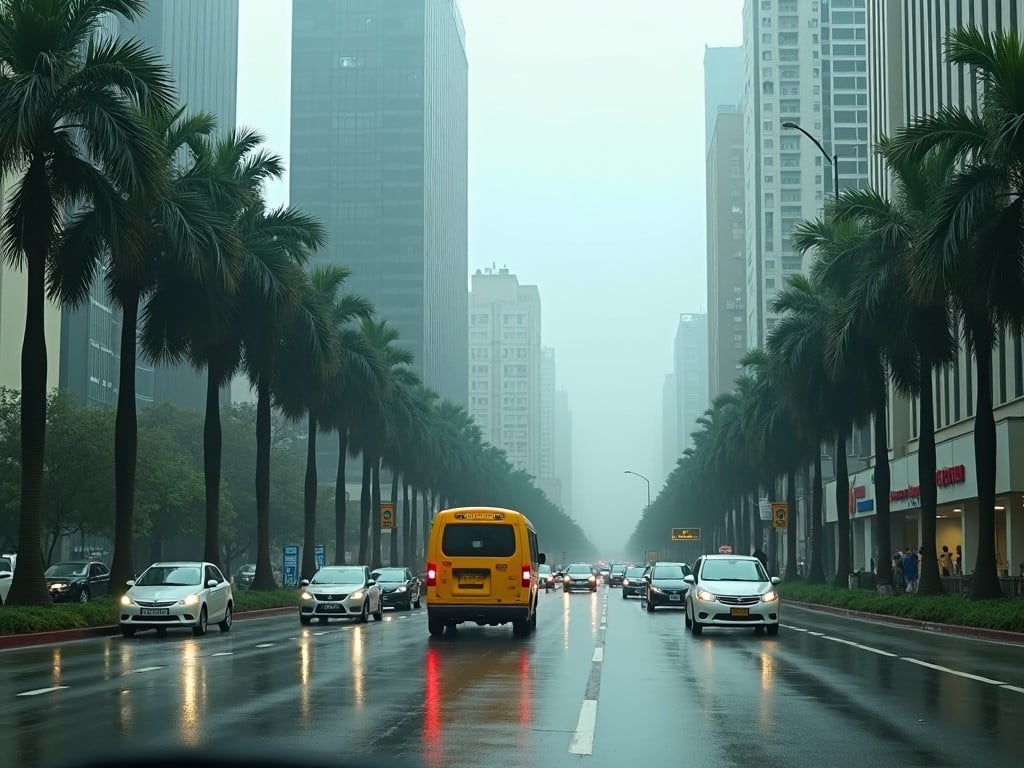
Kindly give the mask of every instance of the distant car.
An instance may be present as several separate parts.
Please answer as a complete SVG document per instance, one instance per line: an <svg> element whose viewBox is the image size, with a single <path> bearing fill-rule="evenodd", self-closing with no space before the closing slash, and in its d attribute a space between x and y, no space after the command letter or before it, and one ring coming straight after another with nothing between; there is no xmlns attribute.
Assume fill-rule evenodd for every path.
<svg viewBox="0 0 1024 768"><path fill-rule="evenodd" d="M94 597L103 596L108 593L110 573L103 563L88 561L67 561L50 565L44 572L44 578L54 602L87 602Z"/></svg>
<svg viewBox="0 0 1024 768"><path fill-rule="evenodd" d="M627 566L624 564L613 564L611 567L609 579L609 585L613 587L620 586L621 588Z"/></svg>
<svg viewBox="0 0 1024 768"><path fill-rule="evenodd" d="M687 595L685 624L695 635L700 635L705 627L748 628L763 629L770 635L777 635L780 627L780 599L775 587L781 580L777 577L769 577L760 560L752 556L720 555L703 555L694 564L692 573L684 578L689 587Z"/></svg>
<svg viewBox="0 0 1024 768"><path fill-rule="evenodd" d="M645 595L646 610L653 613L658 606L685 608L685 597L690 585L684 580L691 572L688 564L677 562L656 562L644 579L646 588Z"/></svg>
<svg viewBox="0 0 1024 768"><path fill-rule="evenodd" d="M320 623L326 623L329 618L353 618L363 623L367 622L371 613L375 621L383 620L383 595L381 586L372 578L368 567L364 565L349 566L326 566L315 573L311 580L301 580L300 585L303 589L300 598L299 618L301 624L307 625L316 617Z"/></svg>
<svg viewBox="0 0 1024 768"><path fill-rule="evenodd" d="M418 578L412 574L409 569L400 567L383 567L372 572L371 577L381 588L384 606L400 610L420 609L421 605L421 584Z"/></svg>
<svg viewBox="0 0 1024 768"><path fill-rule="evenodd" d="M550 566L546 565L540 565L538 568L538 578L546 593L547 592L556 587L555 575Z"/></svg>
<svg viewBox="0 0 1024 768"><path fill-rule="evenodd" d="M631 596L643 597L646 592L646 582L642 579L646 570L646 566L628 566L623 574L622 585L622 598L626 599Z"/></svg>
<svg viewBox="0 0 1024 768"><path fill-rule="evenodd" d="M161 632L177 627L190 627L196 637L206 634L209 621L217 623L223 633L231 630L233 615L233 597L231 585L215 564L201 561L183 561L179 562L159 562L151 565L135 580L127 582L129 589L121 599L119 624L123 636L131 637L140 629L155 629Z"/></svg>
<svg viewBox="0 0 1024 768"><path fill-rule="evenodd" d="M16 561L16 555L2 555L0 558L0 605L5 604L11 585Z"/></svg>
<svg viewBox="0 0 1024 768"><path fill-rule="evenodd" d="M565 571L563 578L563 593L570 593L575 590L588 590L591 592L597 592L597 575L591 565L586 563L576 563L568 566Z"/></svg>
<svg viewBox="0 0 1024 768"><path fill-rule="evenodd" d="M242 590L246 590L250 588L255 576L256 568L256 563L249 563L241 566L236 572L234 578L234 585L236 589Z"/></svg>

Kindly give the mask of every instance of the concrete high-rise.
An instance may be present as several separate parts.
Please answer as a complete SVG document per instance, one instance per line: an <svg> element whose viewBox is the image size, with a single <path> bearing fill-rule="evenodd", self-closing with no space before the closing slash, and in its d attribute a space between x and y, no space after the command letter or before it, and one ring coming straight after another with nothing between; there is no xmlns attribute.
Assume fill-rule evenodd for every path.
<svg viewBox="0 0 1024 768"><path fill-rule="evenodd" d="M541 303L537 285L521 285L515 275L506 268L490 269L476 271L472 278L469 300L469 411L488 442L504 450L514 469L524 470L535 478L542 477L542 385Z"/></svg>
<svg viewBox="0 0 1024 768"><path fill-rule="evenodd" d="M290 203L326 223L329 245L315 257L321 263L344 264L352 273L346 288L373 301L379 313L401 333L400 342L415 355L414 367L430 388L464 406L467 402L467 245L467 65L463 24L455 0L294 0L292 34Z"/></svg>
<svg viewBox="0 0 1024 768"><path fill-rule="evenodd" d="M679 319L674 344L674 367L673 374L676 391L676 444L680 453L692 445L692 435L697 429L697 421L708 408L708 334L706 314L682 314Z"/></svg>
<svg viewBox="0 0 1024 768"><path fill-rule="evenodd" d="M706 154L710 151L715 124L718 114L723 113L735 113L741 111L743 98L744 51L742 46L719 47L705 46L704 65L705 149Z"/></svg>
<svg viewBox="0 0 1024 768"><path fill-rule="evenodd" d="M192 112L205 111L216 115L221 131L234 129L236 118L238 0L153 0L144 16L133 23L111 16L103 25L103 34L137 38L161 55L173 73L180 103ZM116 404L119 377L121 314L109 299L102 279L98 278L93 285L88 299L80 309L64 312L61 324L60 386L72 392L83 402L101 405ZM153 365L140 354L136 368L136 398L140 405L164 401L196 410L205 408L205 375L197 373L188 366Z"/></svg>

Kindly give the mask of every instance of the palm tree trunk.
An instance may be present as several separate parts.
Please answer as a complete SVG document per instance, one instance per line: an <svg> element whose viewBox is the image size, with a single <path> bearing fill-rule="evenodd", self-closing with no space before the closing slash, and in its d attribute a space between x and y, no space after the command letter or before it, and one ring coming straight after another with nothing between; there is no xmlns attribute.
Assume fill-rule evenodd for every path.
<svg viewBox="0 0 1024 768"><path fill-rule="evenodd" d="M762 522L762 531L767 527L768 535L768 554L769 575L776 575L779 573L778 540L778 535L774 527L773 523L770 521L766 523ZM771 483L771 492L770 499L776 499L780 498L780 477L775 477Z"/></svg>
<svg viewBox="0 0 1024 768"><path fill-rule="evenodd" d="M371 460L365 448L361 451L362 459L362 472L360 506L360 523L359 564L365 564L369 562L370 545L369 538L372 502L371 495Z"/></svg>
<svg viewBox="0 0 1024 768"><path fill-rule="evenodd" d="M935 546L937 539L937 498L935 428L934 421L933 366L925 353L921 353L919 380L919 421L918 470L920 490L921 538L921 571L919 575L918 594L942 594L944 590L939 574ZM889 552L890 562L893 555ZM979 386L981 376L979 369Z"/></svg>
<svg viewBox="0 0 1024 768"><path fill-rule="evenodd" d="M318 479L317 475L316 454L318 423L315 416L311 411L307 415L308 421L307 450L304 489L304 527L303 548L301 564L301 579L311 579L316 571L315 546Z"/></svg>
<svg viewBox="0 0 1024 768"><path fill-rule="evenodd" d="M21 358L20 432L21 442L21 488L18 551L21 559L14 572L12 583L5 603L11 605L51 605L52 598L45 584L42 548L42 517L41 500L43 476L47 402L47 359L44 316L45 302L45 257L50 245L47 233L41 227L38 232L28 234L34 244L27 256L27 296L26 317ZM29 178L35 179L35 188L46 184L42 163L33 163L26 176L25 185L29 185ZM112 594L122 588L111 581Z"/></svg>
<svg viewBox="0 0 1024 768"><path fill-rule="evenodd" d="M851 531L851 514L849 510L850 502L849 498L850 490L847 457L847 442L845 432L841 431L835 442L835 464L838 541L834 585L841 587L849 586L848 578L852 567L851 546L852 542Z"/></svg>
<svg viewBox="0 0 1024 768"><path fill-rule="evenodd" d="M399 518L397 511L399 507L398 501L399 477L399 472L393 469L391 492L391 500L395 510L394 514L395 526L391 529L389 560L389 565L393 567L399 565L399 549L398 545L399 541L399 533L406 537L407 527L407 513L403 508L403 517L402 524L399 528L397 522Z"/></svg>
<svg viewBox="0 0 1024 768"><path fill-rule="evenodd" d="M119 597L125 590L125 582L135 578L133 550L134 540L133 516L137 452L136 374L137 330L139 295L135 294L126 297L122 303L121 345L119 367L119 386L115 424L114 446L115 464L115 526L113 551L110 576L111 594Z"/></svg>
<svg viewBox="0 0 1024 768"><path fill-rule="evenodd" d="M425 487L421 493L423 506L421 512L423 549L424 557L427 555L429 543L429 535L431 523L430 515L429 492Z"/></svg>
<svg viewBox="0 0 1024 768"><path fill-rule="evenodd" d="M823 564L823 544L822 540L823 530L822 518L823 508L823 487L820 449L815 449L814 472L812 483L812 505L810 518L810 560L808 568L807 583L812 584L825 584L826 580Z"/></svg>
<svg viewBox="0 0 1024 768"><path fill-rule="evenodd" d="M346 536L347 514L347 501L345 477L345 472L348 430L346 426L338 429L338 457L335 490L335 553L334 564L339 565L346 564Z"/></svg>
<svg viewBox="0 0 1024 768"><path fill-rule="evenodd" d="M403 496L402 503L403 515L402 524L404 533L403 538L402 559L406 566L410 567L413 560L413 548L416 536L415 514L410 512L410 484L403 476L402 488Z"/></svg>
<svg viewBox="0 0 1024 768"><path fill-rule="evenodd" d="M207 370L206 412L204 418L203 446L204 457L205 514L204 559L221 566L222 560L219 543L219 533L220 521L219 508L221 477L222 447L222 430L220 416L220 388L219 383L223 378L219 369L211 364Z"/></svg>
<svg viewBox="0 0 1024 768"><path fill-rule="evenodd" d="M873 554L875 564L877 585L887 585L891 583L890 569L892 558L890 498L891 482L889 454L887 414L887 379L883 378L875 393L874 412L874 451L875 459L873 471L876 511L873 521L872 537L876 550Z"/></svg>
<svg viewBox="0 0 1024 768"><path fill-rule="evenodd" d="M270 375L265 372L260 372L257 382L256 430L256 456L255 489L257 520L257 546L256 569L251 589L256 590L274 590L277 586L273 574L270 556L270 463L271 441L271 408Z"/></svg>
<svg viewBox="0 0 1024 768"><path fill-rule="evenodd" d="M992 352L994 336L991 323L977 324L972 335L977 369L977 389L974 430L974 439L978 501L978 546L970 593L971 600L1002 598L1003 594L998 579L995 555L995 493L997 446L993 407ZM935 539L925 544L931 549L935 547Z"/></svg>
<svg viewBox="0 0 1024 768"><path fill-rule="evenodd" d="M371 568L380 568L382 564L382 529L380 523L381 495L380 488L380 467L381 461L380 457L375 457L371 466L371 497L372 501L371 522L372 541Z"/></svg>
<svg viewBox="0 0 1024 768"><path fill-rule="evenodd" d="M788 516L788 523L786 531L786 564L784 578L791 581L797 579L797 506L796 483L796 470L790 467L786 477L786 498L789 509Z"/></svg>

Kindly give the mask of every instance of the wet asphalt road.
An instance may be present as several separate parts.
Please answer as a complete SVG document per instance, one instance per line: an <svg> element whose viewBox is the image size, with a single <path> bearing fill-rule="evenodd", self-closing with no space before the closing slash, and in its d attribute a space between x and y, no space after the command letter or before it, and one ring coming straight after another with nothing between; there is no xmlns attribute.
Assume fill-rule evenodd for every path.
<svg viewBox="0 0 1024 768"><path fill-rule="evenodd" d="M284 751L306 749L341 757L370 756L424 766L676 766L682 765L826 768L830 766L1021 766L1024 762L1024 648L889 627L783 607L783 629L778 637L709 630L697 639L685 632L680 611L644 612L636 600L623 601L618 589L592 594L542 594L537 635L520 641L506 628L463 627L454 638L427 639L425 611L387 613L382 623L301 627L292 616L238 621L229 634L116 637L0 652L0 754L11 768L66 765L83 756L123 747L158 750L169 745L268 746Z"/></svg>

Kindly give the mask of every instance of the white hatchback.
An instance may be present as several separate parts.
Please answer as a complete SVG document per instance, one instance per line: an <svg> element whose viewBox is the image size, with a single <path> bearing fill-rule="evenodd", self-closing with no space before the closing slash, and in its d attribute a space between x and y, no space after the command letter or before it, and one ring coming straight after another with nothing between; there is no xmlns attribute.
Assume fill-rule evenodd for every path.
<svg viewBox="0 0 1024 768"><path fill-rule="evenodd" d="M777 577L769 577L760 561L754 556L721 555L704 555L697 559L690 574L683 580L692 586L687 590L685 623L694 635L700 635L705 627L741 628L763 628L770 635L778 634L780 623L779 596L774 587L782 581Z"/></svg>
<svg viewBox="0 0 1024 768"><path fill-rule="evenodd" d="M209 621L216 623L224 633L231 629L233 614L233 597L230 583L215 564L207 562L162 562L151 565L136 580L127 582L129 589L121 599L120 610L120 630L125 637L132 637L138 629L154 629L161 631L175 627L190 627L196 636L205 635Z"/></svg>
<svg viewBox="0 0 1024 768"><path fill-rule="evenodd" d="M383 620L383 600L382 589L371 576L369 569L366 565L351 566L325 566L315 573L311 580L302 580L299 585L304 588L300 598L299 618L301 624L308 625L314 617L324 624L330 618L353 618L365 623L371 613L376 621Z"/></svg>

